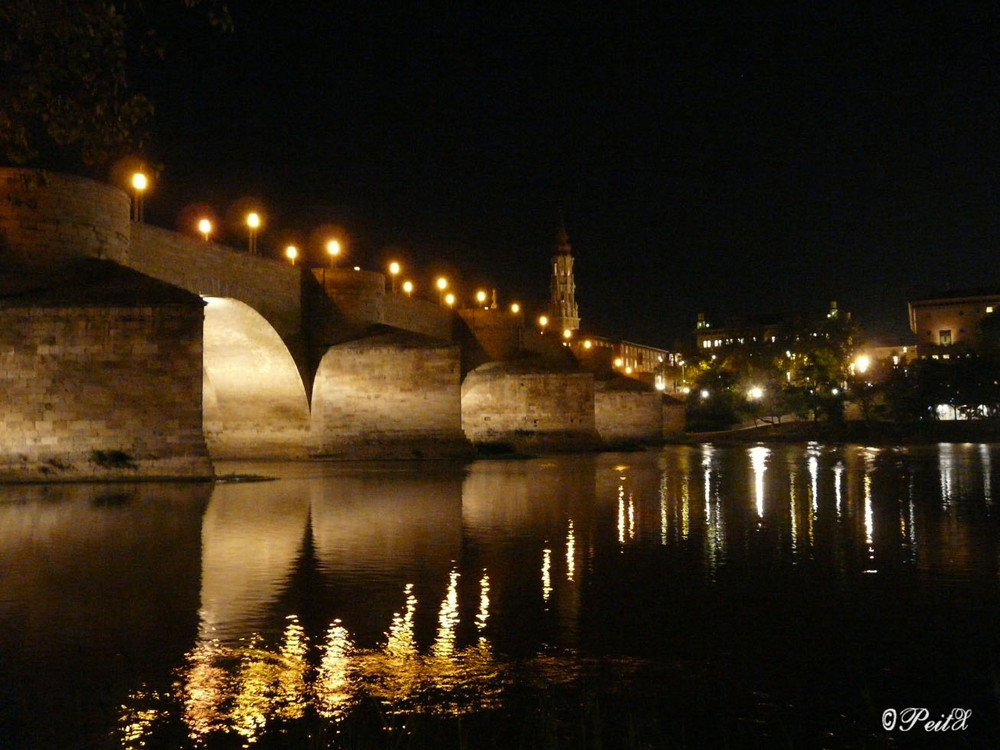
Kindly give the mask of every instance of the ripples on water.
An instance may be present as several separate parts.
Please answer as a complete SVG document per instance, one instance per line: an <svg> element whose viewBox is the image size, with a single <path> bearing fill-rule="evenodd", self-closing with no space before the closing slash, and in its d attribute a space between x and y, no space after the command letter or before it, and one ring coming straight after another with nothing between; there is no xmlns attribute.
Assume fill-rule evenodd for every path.
<svg viewBox="0 0 1000 750"><path fill-rule="evenodd" d="M450 722L495 717L478 730L521 747L606 746L898 747L935 738L882 731L882 710L925 705L936 714L956 706L974 709L970 727L959 739L974 747L997 740L998 670L998 556L993 445L949 445L902 449L809 446L673 447L654 452L452 464L226 464L218 471L273 474L279 481L253 484L0 487L0 541L5 570L0 581L0 729L14 746L266 746L277 737L352 747L408 735L417 717ZM369 706L377 706L378 730L349 742L342 730Z"/></svg>

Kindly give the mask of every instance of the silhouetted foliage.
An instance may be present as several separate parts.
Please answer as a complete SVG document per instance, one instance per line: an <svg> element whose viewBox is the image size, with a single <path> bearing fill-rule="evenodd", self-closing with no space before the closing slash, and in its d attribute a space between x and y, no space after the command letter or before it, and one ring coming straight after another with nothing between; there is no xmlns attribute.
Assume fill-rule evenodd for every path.
<svg viewBox="0 0 1000 750"><path fill-rule="evenodd" d="M5 0L0 5L0 159L9 164L47 167L69 171L97 172L121 155L142 151L154 105L145 96L130 89L128 72L131 58L141 54L163 54L142 3L119 0ZM229 29L231 25L225 6L212 0L204 0L212 23ZM182 0L185 6L201 5L203 0Z"/></svg>

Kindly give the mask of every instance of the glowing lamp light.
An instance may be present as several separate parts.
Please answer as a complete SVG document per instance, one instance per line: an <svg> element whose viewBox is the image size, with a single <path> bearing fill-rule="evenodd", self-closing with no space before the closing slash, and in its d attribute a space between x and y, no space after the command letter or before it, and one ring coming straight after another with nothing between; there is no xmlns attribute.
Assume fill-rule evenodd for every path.
<svg viewBox="0 0 1000 750"><path fill-rule="evenodd" d="M759 400L763 397L764 393L762 388L758 386L754 386L749 389L748 393L748 397L752 400Z"/></svg>
<svg viewBox="0 0 1000 750"><path fill-rule="evenodd" d="M392 293L396 293L398 290L398 276L401 270L401 266L398 262L394 261L389 264L388 268L391 278Z"/></svg>
<svg viewBox="0 0 1000 750"><path fill-rule="evenodd" d="M546 315L541 315L538 320L539 325L543 333L549 321Z"/></svg>
<svg viewBox="0 0 1000 750"><path fill-rule="evenodd" d="M709 398L710 394L711 393L707 390L701 390L700 393L701 399L705 399Z"/></svg>
<svg viewBox="0 0 1000 750"><path fill-rule="evenodd" d="M292 265L295 265L298 255L298 251L297 247L293 245L286 246L285 254L287 258L288 258Z"/></svg>
<svg viewBox="0 0 1000 750"><path fill-rule="evenodd" d="M247 214L246 221L249 231L249 250L250 254L256 254L257 248L257 234L262 222L259 214L255 212L251 212Z"/></svg>
<svg viewBox="0 0 1000 750"><path fill-rule="evenodd" d="M510 309L512 313L516 314L520 312L520 306L519 304L515 302L510 305Z"/></svg>
<svg viewBox="0 0 1000 750"><path fill-rule="evenodd" d="M564 339L569 340L572 336L572 331L569 329L564 329L562 333Z"/></svg>
<svg viewBox="0 0 1000 750"><path fill-rule="evenodd" d="M456 299L454 294L448 293L445 297L445 304L449 307L453 307L455 303Z"/></svg>
<svg viewBox="0 0 1000 750"><path fill-rule="evenodd" d="M408 296L412 295L414 289L414 285L412 281L408 280L403 282L402 287L403 292Z"/></svg>
<svg viewBox="0 0 1000 750"><path fill-rule="evenodd" d="M855 363L855 367L858 373L864 374L869 368L871 364L870 358L866 355L861 355L856 358Z"/></svg>
<svg viewBox="0 0 1000 750"><path fill-rule="evenodd" d="M623 366L624 362L622 358L618 357L619 358L615 358L613 363L615 367L619 368Z"/></svg>
<svg viewBox="0 0 1000 750"><path fill-rule="evenodd" d="M476 292L475 297L476 300L479 305L485 305L487 297L486 291L480 290Z"/></svg>
<svg viewBox="0 0 1000 750"><path fill-rule="evenodd" d="M588 350L592 348L592 344L591 340L588 339L583 342L583 347Z"/></svg>
<svg viewBox="0 0 1000 750"><path fill-rule="evenodd" d="M436 285L438 289L443 292L448 286L448 280L444 277L439 277L436 281Z"/></svg>
<svg viewBox="0 0 1000 750"><path fill-rule="evenodd" d="M133 218L138 223L143 222L143 212L142 197L144 192L148 187L148 179L144 173L140 172L133 173L131 182L135 195L133 208L134 214Z"/></svg>
<svg viewBox="0 0 1000 750"><path fill-rule="evenodd" d="M207 218L202 218L198 223L198 230L202 235L205 241L208 242L213 228L212 222Z"/></svg>
<svg viewBox="0 0 1000 750"><path fill-rule="evenodd" d="M330 239L325 246L330 259L330 267L333 267L337 257L341 254L341 245L339 241L335 239Z"/></svg>

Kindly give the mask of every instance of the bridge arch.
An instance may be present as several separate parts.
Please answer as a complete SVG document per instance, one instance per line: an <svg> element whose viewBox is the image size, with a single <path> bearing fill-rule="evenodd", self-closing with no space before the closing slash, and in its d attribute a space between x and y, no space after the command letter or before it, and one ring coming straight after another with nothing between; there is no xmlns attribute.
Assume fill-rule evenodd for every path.
<svg viewBox="0 0 1000 750"><path fill-rule="evenodd" d="M309 435L310 411L303 380L292 356L279 334L265 318L245 303L232 298L205 296L203 409L206 441L212 458L297 458L306 456Z"/></svg>

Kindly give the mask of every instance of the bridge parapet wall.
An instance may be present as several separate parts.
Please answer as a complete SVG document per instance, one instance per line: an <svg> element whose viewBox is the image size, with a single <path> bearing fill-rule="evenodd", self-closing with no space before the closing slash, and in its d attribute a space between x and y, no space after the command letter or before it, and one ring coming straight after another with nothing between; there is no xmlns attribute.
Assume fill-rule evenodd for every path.
<svg viewBox="0 0 1000 750"><path fill-rule="evenodd" d="M301 269L274 259L248 255L219 245L148 225L132 223L131 228L132 243L128 265L136 270L203 296L228 297L240 300L256 310L268 320L286 342L298 340L302 334L301 285Z"/></svg>
<svg viewBox="0 0 1000 750"><path fill-rule="evenodd" d="M337 268L333 269L313 269L313 274L334 304L339 315L354 326L361 325L382 324L408 332L420 334L444 341L453 340L453 312L427 300L415 299L399 294L386 294L386 275L376 272Z"/></svg>
<svg viewBox="0 0 1000 750"><path fill-rule="evenodd" d="M51 268L69 257L90 256L127 264L130 237L129 222L130 200L124 192L114 187L82 178L39 170L0 168L0 245L5 246L4 255L24 266L38 268Z"/></svg>

